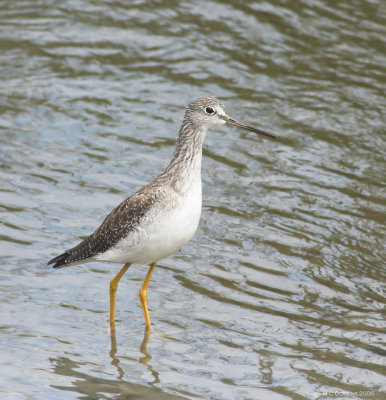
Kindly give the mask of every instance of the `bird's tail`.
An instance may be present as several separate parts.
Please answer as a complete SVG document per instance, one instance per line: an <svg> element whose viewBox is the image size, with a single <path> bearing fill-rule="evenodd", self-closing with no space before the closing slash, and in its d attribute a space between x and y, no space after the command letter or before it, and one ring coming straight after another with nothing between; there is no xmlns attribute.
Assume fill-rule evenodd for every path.
<svg viewBox="0 0 386 400"><path fill-rule="evenodd" d="M68 262L66 262L67 258L70 257L71 254L67 252L66 252L52 259L47 263L48 265L53 264L53 268L59 268L64 267L68 265Z"/></svg>

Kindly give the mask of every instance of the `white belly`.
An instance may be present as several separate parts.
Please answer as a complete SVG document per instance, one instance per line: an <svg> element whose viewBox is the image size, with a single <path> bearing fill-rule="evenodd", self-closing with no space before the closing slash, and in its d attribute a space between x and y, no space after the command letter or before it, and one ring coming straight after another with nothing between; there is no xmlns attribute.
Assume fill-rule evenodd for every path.
<svg viewBox="0 0 386 400"><path fill-rule="evenodd" d="M116 246L106 252L95 257L96 260L123 263L130 263L147 264L155 262L168 256L179 250L182 247L192 238L197 228L200 219L202 198L201 191L201 180L199 179L196 184L192 185L185 197L179 199L173 208L156 208L150 211L141 222L138 227L125 238L118 242Z"/></svg>

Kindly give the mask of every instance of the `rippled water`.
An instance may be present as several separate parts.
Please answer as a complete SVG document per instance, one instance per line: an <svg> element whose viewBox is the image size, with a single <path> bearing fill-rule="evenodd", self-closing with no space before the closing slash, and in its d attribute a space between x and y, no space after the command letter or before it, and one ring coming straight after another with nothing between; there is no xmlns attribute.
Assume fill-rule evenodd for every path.
<svg viewBox="0 0 386 400"><path fill-rule="evenodd" d="M385 398L385 264L386 154L385 125L386 6L380 1L242 2L112 1L25 1L0 2L0 173L1 245L0 398L13 399L240 399ZM281 136L275 141L223 126L208 133L204 149L202 222L193 240L175 255L159 263L149 288L149 307L155 331L147 336L137 293L147 269L134 265L121 281L117 298L117 334L110 338L108 327L108 285L120 265L95 263L58 270L48 268L45 262L93 231L105 215L124 198L157 175L168 163L186 102L201 95L216 95L224 101L231 115Z"/></svg>

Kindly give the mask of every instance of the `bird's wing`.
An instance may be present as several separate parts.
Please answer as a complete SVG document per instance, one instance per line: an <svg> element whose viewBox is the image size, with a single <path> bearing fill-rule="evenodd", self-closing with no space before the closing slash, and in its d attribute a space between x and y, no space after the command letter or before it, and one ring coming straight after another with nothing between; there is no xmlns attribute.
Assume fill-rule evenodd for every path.
<svg viewBox="0 0 386 400"><path fill-rule="evenodd" d="M82 261L97 255L106 251L115 245L118 241L124 237L138 225L150 207L159 200L159 192L155 191L145 193L142 189L130 197L125 200L108 215L96 231L74 247L49 261L48 264L54 264L53 267L58 268Z"/></svg>

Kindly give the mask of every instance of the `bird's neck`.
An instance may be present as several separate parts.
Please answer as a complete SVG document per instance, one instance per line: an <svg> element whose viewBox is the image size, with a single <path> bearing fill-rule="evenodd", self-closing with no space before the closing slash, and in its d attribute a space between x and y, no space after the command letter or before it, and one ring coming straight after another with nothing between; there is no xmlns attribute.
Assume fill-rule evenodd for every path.
<svg viewBox="0 0 386 400"><path fill-rule="evenodd" d="M180 129L175 148L171 161L166 170L183 178L193 180L195 177L199 179L201 178L201 171L202 149L203 143L207 130L206 128L194 126L190 120L184 122Z"/></svg>

